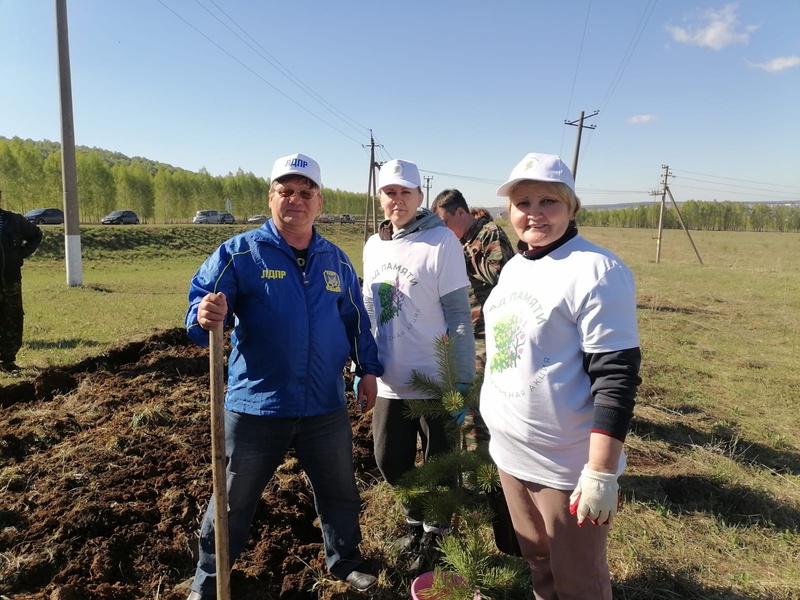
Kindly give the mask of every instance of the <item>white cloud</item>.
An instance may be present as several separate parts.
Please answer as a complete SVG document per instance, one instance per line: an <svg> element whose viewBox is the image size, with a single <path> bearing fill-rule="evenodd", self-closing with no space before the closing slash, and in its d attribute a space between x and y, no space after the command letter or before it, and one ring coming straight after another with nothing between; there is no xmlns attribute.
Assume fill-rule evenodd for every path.
<svg viewBox="0 0 800 600"><path fill-rule="evenodd" d="M695 14L683 18L688 22L686 28L667 23L666 28L671 34L674 40L681 43L720 50L730 45L740 43L748 43L751 33L759 27L755 25L740 26L736 12L739 4L733 3L726 5L719 9L697 10Z"/></svg>
<svg viewBox="0 0 800 600"><path fill-rule="evenodd" d="M651 115L634 115L625 120L627 123L636 125L640 124L651 123L657 121L658 117Z"/></svg>
<svg viewBox="0 0 800 600"><path fill-rule="evenodd" d="M800 66L800 56L789 56L787 57L778 57L762 63L753 63L747 60L747 63L750 67L759 69L770 72L777 72L794 67Z"/></svg>

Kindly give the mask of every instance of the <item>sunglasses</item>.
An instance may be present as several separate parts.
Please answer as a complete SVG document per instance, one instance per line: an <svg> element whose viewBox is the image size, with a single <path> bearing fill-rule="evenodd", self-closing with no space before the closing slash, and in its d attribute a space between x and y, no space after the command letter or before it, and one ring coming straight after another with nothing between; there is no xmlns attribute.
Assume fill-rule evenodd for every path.
<svg viewBox="0 0 800 600"><path fill-rule="evenodd" d="M297 190L290 188L286 188L276 189L277 192L282 198L287 199L291 198L295 193L301 200L308 201L312 199L317 195L318 191L308 190Z"/></svg>

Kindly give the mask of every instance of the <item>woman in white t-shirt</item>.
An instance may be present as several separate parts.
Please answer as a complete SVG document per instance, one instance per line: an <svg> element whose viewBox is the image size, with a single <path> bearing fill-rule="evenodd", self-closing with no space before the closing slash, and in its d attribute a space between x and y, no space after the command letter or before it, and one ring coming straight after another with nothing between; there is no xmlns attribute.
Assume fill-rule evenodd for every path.
<svg viewBox="0 0 800 600"><path fill-rule="evenodd" d="M634 409L641 360L636 314L635 284L631 271L617 256L579 236L574 220L580 206L571 172L558 156L532 153L523 158L496 194L509 197L509 219L520 240L520 253L506 264L498 282L484 306L488 363L480 398L481 411L491 434L490 452L500 471L501 480L522 553L530 568L536 600L572 599L611 600L612 594L606 554L608 529L618 509L618 477L625 465L623 445Z"/></svg>
<svg viewBox="0 0 800 600"><path fill-rule="evenodd" d="M420 392L409 386L413 370L438 379L435 351L436 339L447 333L454 341L458 382L472 383L475 374L474 341L468 295L469 282L460 242L439 217L420 207L423 199L418 168L413 162L393 159L382 166L379 177L380 201L386 216L377 233L368 239L363 252L363 296L378 346L379 359L384 368L383 376L378 379L378 394L372 420L376 462L388 484L395 485L404 474L414 468L419 436L426 459L451 448L443 419L427 417L412 419L405 414L406 400L421 399ZM446 524L426 523L420 506L403 506L411 532L407 541L419 541L424 531L430 534L440 533Z"/></svg>

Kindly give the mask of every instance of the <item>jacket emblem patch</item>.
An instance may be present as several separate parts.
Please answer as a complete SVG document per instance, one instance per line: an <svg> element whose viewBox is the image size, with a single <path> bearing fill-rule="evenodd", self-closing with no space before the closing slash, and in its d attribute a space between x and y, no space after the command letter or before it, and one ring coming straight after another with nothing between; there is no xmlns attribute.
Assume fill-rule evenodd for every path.
<svg viewBox="0 0 800 600"><path fill-rule="evenodd" d="M327 291L329 291L338 293L341 292L341 286L339 276L339 274L333 271L326 270L324 273L324 277Z"/></svg>

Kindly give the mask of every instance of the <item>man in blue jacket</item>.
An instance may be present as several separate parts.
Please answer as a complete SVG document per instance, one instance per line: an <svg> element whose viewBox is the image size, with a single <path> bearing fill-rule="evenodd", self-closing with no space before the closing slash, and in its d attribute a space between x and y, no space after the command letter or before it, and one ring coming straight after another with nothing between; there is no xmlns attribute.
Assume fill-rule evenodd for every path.
<svg viewBox="0 0 800 600"><path fill-rule="evenodd" d="M360 379L357 394L364 412L373 407L377 393L377 379L383 372L353 265L343 251L319 235L312 224L323 205L319 164L301 153L277 159L272 170L269 200L272 217L261 227L228 239L205 262L192 279L186 323L189 336L199 345L208 345L209 329L233 319L225 410L230 557L233 562L244 547L259 497L289 448L293 446L313 488L323 538L326 564L332 575L362 592L375 585L376 577L365 571L358 547L361 540L359 517L361 503L355 480L352 452L352 430L347 408L342 370L349 356ZM214 503L211 499L200 530L199 558L189 600L214 597L216 586L214 535Z"/></svg>

